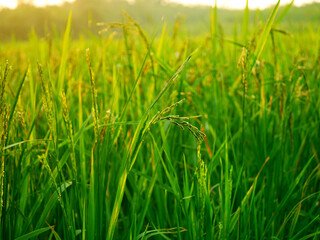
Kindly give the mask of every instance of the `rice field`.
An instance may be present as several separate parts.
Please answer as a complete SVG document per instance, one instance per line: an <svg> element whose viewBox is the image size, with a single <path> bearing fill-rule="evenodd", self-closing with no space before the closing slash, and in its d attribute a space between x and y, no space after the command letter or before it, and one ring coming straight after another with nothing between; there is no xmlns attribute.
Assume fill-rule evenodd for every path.
<svg viewBox="0 0 320 240"><path fill-rule="evenodd" d="M72 12L67 22L64 34L40 37L32 30L28 41L11 40L0 44L0 143L1 175L0 239L108 239L318 239L320 235L320 34L319 22L301 31L281 28L281 20L290 6L278 12L279 2L271 11L268 19L249 25L249 9L245 8L240 32L236 26L233 36L220 36L217 7L208 12L211 27L201 36L188 36L179 32L179 25L171 26L164 23L152 32L148 32L126 12L122 23L99 23L100 36L72 38Z"/></svg>

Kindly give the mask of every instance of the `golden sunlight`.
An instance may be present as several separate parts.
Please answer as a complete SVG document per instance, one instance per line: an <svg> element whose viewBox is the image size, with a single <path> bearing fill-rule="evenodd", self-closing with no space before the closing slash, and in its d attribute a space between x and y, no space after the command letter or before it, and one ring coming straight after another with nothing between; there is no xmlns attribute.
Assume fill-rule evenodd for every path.
<svg viewBox="0 0 320 240"><path fill-rule="evenodd" d="M17 1L9 0L0 0L0 4L1 8L2 6L11 8L15 8L17 5Z"/></svg>
<svg viewBox="0 0 320 240"><path fill-rule="evenodd" d="M240 9L244 8L246 4L246 0L217 0L217 3L219 7ZM20 0L22 2L31 3L37 6L54 5L58 5L64 2L72 2L75 0ZM215 0L164 0L164 2L173 2L180 3L186 5L194 5L198 4L205 5L215 5ZM249 3L249 8L265 8L276 4L277 0L254 0L256 1L251 0ZM0 7L4 7L15 8L18 4L19 0L4 0L0 0ZM320 2L320 0L295 0L294 4L299 6L307 3L316 2ZM281 0L281 4L287 4L291 2L291 0ZM135 1L133 0L127 0L130 1Z"/></svg>
<svg viewBox="0 0 320 240"><path fill-rule="evenodd" d="M246 0L240 0L242 1L236 0L217 0L217 4L219 7L230 8L234 8L238 9L245 8L246 2ZM249 0L249 7L252 8L265 8L276 4L278 0L260 0L252 1ZM206 5L213 5L215 4L215 0L168 0L168 2L174 2L181 3L187 5L193 5L197 4ZM299 6L308 3L315 2L319 2L319 0L316 1L312 0L294 0L294 4ZM281 0L281 4L287 4L291 2L291 0Z"/></svg>
<svg viewBox="0 0 320 240"><path fill-rule="evenodd" d="M63 3L64 2L72 2L72 0L67 1L65 0L34 0L34 4L38 6L53 5L58 5Z"/></svg>
<svg viewBox="0 0 320 240"><path fill-rule="evenodd" d="M58 5L63 3L64 2L71 2L75 0L23 0L25 1L20 1L26 3L31 3L37 6L54 5ZM17 7L19 1L17 0L0 0L0 7L6 7L13 8Z"/></svg>

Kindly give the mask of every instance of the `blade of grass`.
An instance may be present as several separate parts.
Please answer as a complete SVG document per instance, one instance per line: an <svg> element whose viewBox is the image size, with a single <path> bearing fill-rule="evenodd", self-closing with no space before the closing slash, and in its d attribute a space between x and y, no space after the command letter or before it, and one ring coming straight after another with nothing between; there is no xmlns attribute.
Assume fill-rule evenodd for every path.
<svg viewBox="0 0 320 240"><path fill-rule="evenodd" d="M17 93L15 97L13 105L11 109L11 112L9 118L8 125L8 129L9 129L15 110L17 104L21 91L23 85L28 73L28 68L29 68L28 66L19 85ZM8 136L6 140L6 146L8 143ZM9 130L8 133L9 135Z"/></svg>
<svg viewBox="0 0 320 240"><path fill-rule="evenodd" d="M278 1L270 15L268 20L260 37L258 41L257 46L253 55L251 58L251 62L249 64L249 68L247 72L247 80L249 76L249 75L253 69L264 48L265 45L269 34L277 13L280 4L280 0L278 0Z"/></svg>
<svg viewBox="0 0 320 240"><path fill-rule="evenodd" d="M294 2L294 0L293 0L288 4L287 4L285 8L280 12L275 22L275 24L279 24L283 19L290 9Z"/></svg>
<svg viewBox="0 0 320 240"><path fill-rule="evenodd" d="M242 39L245 44L247 42L249 27L249 13L248 0L246 0L246 4L244 12L243 24L243 28L242 30L243 32Z"/></svg>
<svg viewBox="0 0 320 240"><path fill-rule="evenodd" d="M68 19L67 24L64 35L62 45L62 53L59 71L58 78L57 94L58 93L60 93L62 88L64 85L65 72L66 70L67 60L69 47L70 37L71 24L72 16L72 11L70 11Z"/></svg>
<svg viewBox="0 0 320 240"><path fill-rule="evenodd" d="M31 238L36 237L45 232L51 229L51 227L48 227L44 228L38 229L29 233L19 237L14 240L27 240Z"/></svg>

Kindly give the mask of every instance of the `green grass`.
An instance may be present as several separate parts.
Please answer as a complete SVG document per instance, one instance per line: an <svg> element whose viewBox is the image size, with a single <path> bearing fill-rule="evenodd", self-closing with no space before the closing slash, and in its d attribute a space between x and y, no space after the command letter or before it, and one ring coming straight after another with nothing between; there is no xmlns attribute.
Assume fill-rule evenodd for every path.
<svg viewBox="0 0 320 240"><path fill-rule="evenodd" d="M63 37L54 36L43 39L31 32L29 42L4 43L0 47L1 76L0 81L0 143L1 177L0 239L315 239L320 236L320 151L320 99L319 30L311 25L308 31L298 32L282 28L277 18L278 2L265 23L249 25L249 11L246 7L242 33L231 37L223 36L217 19L218 9L214 7L208 15L211 26L203 36L186 37L179 33L179 26L166 25L149 34L133 19L125 13L123 24L99 24L108 28L99 38L94 36L72 39L68 36L72 30L71 13ZM289 11L288 7L278 15L282 18ZM169 34L171 27L175 28L173 36Z"/></svg>

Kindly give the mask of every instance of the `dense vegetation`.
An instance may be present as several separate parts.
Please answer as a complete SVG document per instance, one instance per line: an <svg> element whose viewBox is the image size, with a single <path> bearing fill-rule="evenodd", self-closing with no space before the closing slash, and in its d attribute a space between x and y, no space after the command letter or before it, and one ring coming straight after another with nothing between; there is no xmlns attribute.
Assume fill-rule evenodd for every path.
<svg viewBox="0 0 320 240"><path fill-rule="evenodd" d="M0 239L317 239L320 233L320 162L319 158L320 134L320 34L319 21L311 22L302 30L279 25L289 7L278 10L278 5L268 11L271 18L253 23L249 22L249 10L245 8L241 32L235 30L232 37L222 36L218 21L219 12L215 7L205 14L211 23L204 35L188 37L182 33L179 22L172 26L166 23L150 32L143 29L134 18L124 12L123 23L100 24L101 36L87 33L87 37L70 38L73 27L71 13L62 37L58 33L46 38L39 37L35 31L30 32L28 41L14 40L0 44L1 77L0 82L0 134L1 184Z"/></svg>
<svg viewBox="0 0 320 240"><path fill-rule="evenodd" d="M180 34L185 33L200 36L210 28L210 22L208 16L209 7L201 6L191 7L174 4L163 0L137 0L133 3L129 3L125 0L77 0L72 3L66 3L61 6L50 6L38 8L32 5L24 3L29 1L23 1L16 9L2 9L0 12L0 40L13 40L11 39L25 40L29 37L31 27L41 38L61 34L64 30L70 9L73 12L71 36L76 37L80 35L90 36L92 34L96 34L99 30L96 26L95 22L122 22L123 18L122 12L126 11L142 26L151 34L155 26L160 27L163 19L170 25L177 23L181 25ZM320 3L314 3L299 7L292 6L290 10L280 24L286 29L295 29L295 31L304 31L311 25L317 25L320 20ZM243 10L235 10L219 9L218 21L221 34L232 35L235 27L240 32L240 28L244 18ZM251 25L267 20L271 9L254 11L249 17L249 21ZM287 7L281 6L279 10L282 11Z"/></svg>

